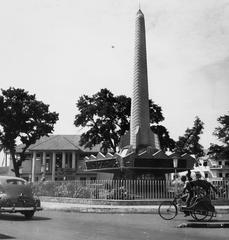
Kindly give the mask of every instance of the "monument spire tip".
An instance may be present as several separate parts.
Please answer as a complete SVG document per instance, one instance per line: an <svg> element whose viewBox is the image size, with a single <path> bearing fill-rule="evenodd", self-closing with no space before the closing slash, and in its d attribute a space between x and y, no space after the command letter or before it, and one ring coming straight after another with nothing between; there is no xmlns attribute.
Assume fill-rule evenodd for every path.
<svg viewBox="0 0 229 240"><path fill-rule="evenodd" d="M141 8L140 0L138 2L139 7L138 5L138 10L137 14L139 14L143 15L143 11L142 13Z"/></svg>

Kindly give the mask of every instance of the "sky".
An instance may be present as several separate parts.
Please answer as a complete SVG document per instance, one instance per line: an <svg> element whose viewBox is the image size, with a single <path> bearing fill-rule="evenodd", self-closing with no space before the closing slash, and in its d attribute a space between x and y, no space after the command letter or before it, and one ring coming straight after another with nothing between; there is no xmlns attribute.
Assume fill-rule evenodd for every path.
<svg viewBox="0 0 229 240"><path fill-rule="evenodd" d="M50 111L55 111L59 113L59 120L55 126L54 134L80 134L84 130L73 126L74 118L77 113L76 103L80 96L96 94L101 88L106 88L116 95L124 95L131 97L132 89L135 28L135 20L139 5L139 0L11 0L0 0L0 89L6 89L10 87L23 88L31 94L36 94L37 99L50 105ZM196 115L204 122L204 131L199 142L207 149L211 143L217 143L217 139L212 134L215 128L219 125L217 121L218 117L229 113L229 0L140 0L140 7L145 16L147 49L149 96L155 103L161 106L165 119L161 124L165 126L174 140L183 135L187 128L192 128Z"/></svg>

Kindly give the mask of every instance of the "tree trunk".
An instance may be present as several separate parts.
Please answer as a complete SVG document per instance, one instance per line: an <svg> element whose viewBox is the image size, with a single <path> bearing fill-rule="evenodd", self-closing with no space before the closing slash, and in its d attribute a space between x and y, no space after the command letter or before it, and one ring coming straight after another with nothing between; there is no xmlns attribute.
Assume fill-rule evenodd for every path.
<svg viewBox="0 0 229 240"><path fill-rule="evenodd" d="M20 177L19 169L19 165L17 163L15 154L15 150L13 148L11 151L10 149L10 154L12 159L13 165L13 169L16 177Z"/></svg>

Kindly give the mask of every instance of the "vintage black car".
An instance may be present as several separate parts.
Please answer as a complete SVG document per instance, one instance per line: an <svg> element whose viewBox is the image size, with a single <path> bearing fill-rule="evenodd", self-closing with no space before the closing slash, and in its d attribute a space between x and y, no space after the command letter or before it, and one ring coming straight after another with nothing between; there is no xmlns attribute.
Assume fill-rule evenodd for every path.
<svg viewBox="0 0 229 240"><path fill-rule="evenodd" d="M0 213L5 212L12 213L16 213L18 212L24 215L26 219L31 219L36 211L38 211L42 210L40 202L40 200L36 197L33 194L31 186L27 183L27 181L21 178L10 176L0 176Z"/></svg>

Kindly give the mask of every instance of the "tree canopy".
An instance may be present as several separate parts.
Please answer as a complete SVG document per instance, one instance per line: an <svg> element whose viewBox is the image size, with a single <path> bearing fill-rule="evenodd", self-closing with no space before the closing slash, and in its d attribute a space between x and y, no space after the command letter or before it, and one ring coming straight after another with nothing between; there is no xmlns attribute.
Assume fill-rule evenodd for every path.
<svg viewBox="0 0 229 240"><path fill-rule="evenodd" d="M211 144L208 154L212 156L213 158L218 159L223 159L221 158L229 159L229 115L222 115L224 116L220 116L217 120L219 122L220 126L216 127L213 133L213 135L215 135L222 144L221 145L215 144Z"/></svg>
<svg viewBox="0 0 229 240"><path fill-rule="evenodd" d="M48 136L48 134L53 132L54 126L58 119L58 114L55 112L49 112L49 105L45 104L41 101L36 100L36 96L30 94L23 89L10 87L9 89L5 90L1 89L2 93L0 96L0 141L5 149L9 151L11 155L13 163L15 175L19 177L19 169L22 163L25 159L25 153L29 146L35 143L40 137L44 136ZM23 144L23 147L20 159L16 159L15 153L17 141Z"/></svg>
<svg viewBox="0 0 229 240"><path fill-rule="evenodd" d="M200 138L200 134L204 133L203 132L204 127L204 123L201 121L199 117L196 117L194 121L194 124L192 128L187 128L185 132L184 136L180 136L177 142L176 143L175 152L182 154L186 153L189 154L194 154L197 159L202 156L204 155L203 147L199 142Z"/></svg>
<svg viewBox="0 0 229 240"><path fill-rule="evenodd" d="M88 129L81 135L80 144L90 148L97 144L101 144L101 151L105 153L110 149L116 153L118 145L120 141L120 137L130 128L130 121L131 99L123 95L116 96L107 89L101 89L100 91L90 97L91 96L85 95L81 96L76 104L80 114L76 114L74 123L76 127L82 127ZM151 128L154 132L158 134L162 144L162 149L172 149L175 144L173 140L169 137L169 134L165 127L156 124L164 120L162 112L161 107L156 104L150 99L149 105Z"/></svg>

